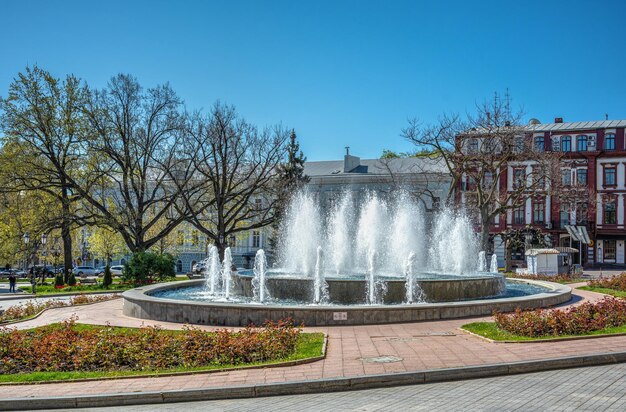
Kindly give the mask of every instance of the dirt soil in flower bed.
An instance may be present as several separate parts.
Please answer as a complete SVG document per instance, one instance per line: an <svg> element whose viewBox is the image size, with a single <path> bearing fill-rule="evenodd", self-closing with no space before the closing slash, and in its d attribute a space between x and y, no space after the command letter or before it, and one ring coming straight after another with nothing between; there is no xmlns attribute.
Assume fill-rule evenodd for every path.
<svg viewBox="0 0 626 412"><path fill-rule="evenodd" d="M186 327L180 331L164 330L157 327L129 328L76 324L73 318L64 322L28 330L19 330L7 327L0 329L0 382L77 379L205 370L271 363L309 358L321 355L325 335L303 333L289 321L269 323L259 328L249 327L237 332L226 330L206 332L194 327Z"/></svg>

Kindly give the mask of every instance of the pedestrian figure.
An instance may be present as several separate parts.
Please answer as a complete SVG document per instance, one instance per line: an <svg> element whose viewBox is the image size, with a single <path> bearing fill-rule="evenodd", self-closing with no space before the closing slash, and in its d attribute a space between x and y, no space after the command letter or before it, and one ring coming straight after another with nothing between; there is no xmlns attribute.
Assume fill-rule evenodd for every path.
<svg viewBox="0 0 626 412"><path fill-rule="evenodd" d="M16 293L16 277L14 273L11 273L9 276L9 293Z"/></svg>
<svg viewBox="0 0 626 412"><path fill-rule="evenodd" d="M31 270L31 275L30 279L32 290L32 294L36 294L36 289L37 277L33 270L32 272Z"/></svg>

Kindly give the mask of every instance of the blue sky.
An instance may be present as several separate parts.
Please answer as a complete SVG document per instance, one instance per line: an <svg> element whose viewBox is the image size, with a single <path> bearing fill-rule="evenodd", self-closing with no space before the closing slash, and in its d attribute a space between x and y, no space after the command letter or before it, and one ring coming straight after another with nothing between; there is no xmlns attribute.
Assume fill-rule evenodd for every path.
<svg viewBox="0 0 626 412"><path fill-rule="evenodd" d="M440 114L471 111L476 103L508 88L515 107L522 106L527 116L547 122L558 116L570 121L609 119L626 119L626 12L626 2L620 1L347 1L53 1L3 0L0 9L3 34L0 39L0 95L5 95L12 78L28 64L37 64L60 76L70 72L101 88L114 73L134 73L145 87L169 81L191 109L209 108L217 99L235 105L243 116L259 126L279 123L296 129L304 151L310 160L338 159L344 154L343 146L350 145L352 153L365 158L378 157L384 148L400 151L412 149L398 134L410 116L427 123L435 122Z"/></svg>

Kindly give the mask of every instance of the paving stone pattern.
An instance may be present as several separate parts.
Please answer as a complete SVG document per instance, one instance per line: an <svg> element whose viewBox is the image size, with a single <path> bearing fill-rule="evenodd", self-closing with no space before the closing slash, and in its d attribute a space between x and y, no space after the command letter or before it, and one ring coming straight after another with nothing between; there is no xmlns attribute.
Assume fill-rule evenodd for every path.
<svg viewBox="0 0 626 412"><path fill-rule="evenodd" d="M36 391L26 390L24 386L0 385L0 398L27 397L42 397L152 391L221 387L359 376L500 363L619 351L626 351L626 336L558 342L510 344L494 344L462 332L457 328L470 320L459 319L443 321L382 325L312 328L308 330L325 332L330 336L326 360L296 366L199 374L192 376L149 377L100 381L39 384ZM122 314L122 300L117 300L73 308L63 308L47 311L39 318L19 324L19 328L28 328L66 319L73 314L77 315L81 323L99 324L109 323L121 326L159 325L165 328L182 328L181 324L147 321L127 317ZM603 295L577 290L578 302L599 299ZM366 358L384 357L402 358L399 362L383 363L363 362ZM215 329L210 327L202 327L207 330Z"/></svg>
<svg viewBox="0 0 626 412"><path fill-rule="evenodd" d="M462 381L335 393L283 396L260 398L195 402L159 405L125 406L124 411L230 411L234 412L249 411L314 411L318 412L363 411L622 411L626 410L626 363L606 366L591 367ZM99 408L95 411L107 411L120 410L115 408Z"/></svg>

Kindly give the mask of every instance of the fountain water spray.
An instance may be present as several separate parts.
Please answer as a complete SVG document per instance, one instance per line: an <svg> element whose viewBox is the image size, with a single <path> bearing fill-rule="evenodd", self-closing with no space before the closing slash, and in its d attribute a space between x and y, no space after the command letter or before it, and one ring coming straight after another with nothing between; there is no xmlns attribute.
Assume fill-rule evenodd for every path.
<svg viewBox="0 0 626 412"><path fill-rule="evenodd" d="M414 301L415 278L414 275L414 267L416 256L414 252L410 252L410 253L406 261L405 268L406 284L405 282L406 294L406 303L413 303Z"/></svg>
<svg viewBox="0 0 626 412"><path fill-rule="evenodd" d="M318 304L324 301L328 300L328 285L324 278L323 265L323 258L322 247L318 245L317 252L317 256L315 268L314 289L314 303Z"/></svg>
<svg viewBox="0 0 626 412"><path fill-rule="evenodd" d="M486 271L487 267L486 252L484 251L480 251L478 255L479 264L478 265L478 270L479 272L483 272Z"/></svg>
<svg viewBox="0 0 626 412"><path fill-rule="evenodd" d="M231 251L230 247L227 247L224 252L223 266L222 269L223 289L224 297L229 300L230 297L231 280L232 270L232 258Z"/></svg>
<svg viewBox="0 0 626 412"><path fill-rule="evenodd" d="M266 276L267 266L265 254L263 250L259 249L256 253L254 264L254 278L252 282L253 286L253 291L255 300L259 303L264 303L268 295L266 288Z"/></svg>
<svg viewBox="0 0 626 412"><path fill-rule="evenodd" d="M218 250L216 246L211 246L209 253L208 265L206 266L205 273L208 291L212 295L216 295L219 285L219 279L221 272L221 268L219 260L219 254Z"/></svg>
<svg viewBox="0 0 626 412"><path fill-rule="evenodd" d="M494 252L491 257L490 270L490 272L494 273L498 273L498 261L497 256Z"/></svg>

